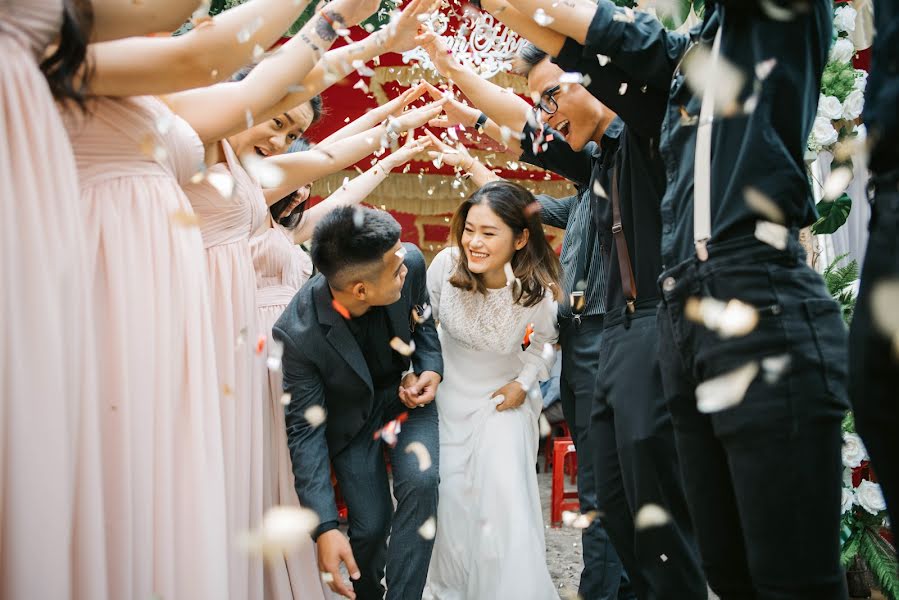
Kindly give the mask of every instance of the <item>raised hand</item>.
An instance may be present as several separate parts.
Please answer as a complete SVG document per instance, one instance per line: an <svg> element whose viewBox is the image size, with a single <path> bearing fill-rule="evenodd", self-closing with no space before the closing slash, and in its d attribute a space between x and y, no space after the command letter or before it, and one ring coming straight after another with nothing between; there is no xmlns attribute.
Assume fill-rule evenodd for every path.
<svg viewBox="0 0 899 600"><path fill-rule="evenodd" d="M475 159L470 154L463 144L459 143L453 148L441 140L431 132L426 130L426 134L428 137L433 150L427 152L431 158L440 158L444 163L454 167L458 167L467 171L471 168Z"/></svg>
<svg viewBox="0 0 899 600"><path fill-rule="evenodd" d="M388 127L390 131L397 134L408 130L417 128L424 125L439 115L447 101L446 97L439 100L418 108L407 110L395 118L388 118L389 123Z"/></svg>
<svg viewBox="0 0 899 600"><path fill-rule="evenodd" d="M454 68L458 68L459 64L439 35L433 31L428 30L415 37L414 41L427 53L431 61L437 70L442 76L447 77Z"/></svg>
<svg viewBox="0 0 899 600"><path fill-rule="evenodd" d="M410 131L407 135L407 139L405 144L380 161L380 163L389 169L394 169L410 161L418 154L427 148L432 145L432 140L425 136L414 138L414 131Z"/></svg>
<svg viewBox="0 0 899 600"><path fill-rule="evenodd" d="M428 12L435 5L434 0L412 0L399 14L394 16L386 27L386 38L385 45L389 51L400 53L411 50L418 45L417 38L421 24L420 17Z"/></svg>
<svg viewBox="0 0 899 600"><path fill-rule="evenodd" d="M424 82L428 93L434 101L446 97L447 101L444 107L444 115L432 120L427 125L439 128L446 128L461 125L468 127L474 126L476 123L481 111L476 108L464 104L455 98L449 93L445 94L428 82Z"/></svg>

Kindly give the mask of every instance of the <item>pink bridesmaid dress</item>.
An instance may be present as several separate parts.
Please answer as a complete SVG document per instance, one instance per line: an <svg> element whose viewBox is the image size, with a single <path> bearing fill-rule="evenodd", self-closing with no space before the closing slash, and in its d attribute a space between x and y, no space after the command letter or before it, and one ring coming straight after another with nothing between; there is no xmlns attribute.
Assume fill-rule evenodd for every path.
<svg viewBox="0 0 899 600"><path fill-rule="evenodd" d="M255 273L249 247L250 236L263 222L267 209L262 189L243 167L226 140L221 145L224 161L210 167L207 179L184 188L197 216L205 248L218 369L225 465L226 499L228 516L230 592L232 600L261 600L263 596L263 571L261 558L251 555L234 543L242 535L259 526L262 518L263 473L262 469L264 405L260 388L261 366L266 346L259 347L260 329L257 323ZM229 181L230 193L226 198L208 177Z"/></svg>
<svg viewBox="0 0 899 600"><path fill-rule="evenodd" d="M62 21L62 0L0 0L0 249L0 598L104 599L106 578L98 437L99 425L95 391L97 359L89 324L88 252L85 237L85 217L78 199L78 179L72 150L53 97L37 64L48 45L57 37Z"/></svg>
<svg viewBox="0 0 899 600"><path fill-rule="evenodd" d="M312 264L307 254L292 242L281 226L275 225L253 237L250 242L256 276L259 324L268 335L268 342L272 343L271 329L297 291L311 276ZM261 384L266 403L265 432L265 510L274 506L300 506L294 487L294 478L287 443L280 370L268 370L264 370ZM318 572L315 548L310 538L306 538L298 550L284 556L283 560L275 559L266 562L266 600L321 600L331 597Z"/></svg>
<svg viewBox="0 0 899 600"><path fill-rule="evenodd" d="M203 242L192 209L181 187L202 167L204 153L201 141L189 125L153 96L122 99L100 98L91 101L89 117L69 115L66 122L78 165L82 204L88 214L88 242L94 268L83 284L93 287L93 311L90 322L95 329L102 369L98 382L101 407L103 474L110 599L118 599L217 600L228 599L224 470L218 384ZM76 356L82 349L73 347L66 350Z"/></svg>

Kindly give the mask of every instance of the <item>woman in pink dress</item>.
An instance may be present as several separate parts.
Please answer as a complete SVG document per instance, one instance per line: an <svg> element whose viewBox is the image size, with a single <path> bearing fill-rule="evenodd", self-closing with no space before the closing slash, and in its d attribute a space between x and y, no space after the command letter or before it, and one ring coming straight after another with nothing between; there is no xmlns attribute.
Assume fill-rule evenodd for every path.
<svg viewBox="0 0 899 600"><path fill-rule="evenodd" d="M87 323L89 297L84 283L89 264L81 208L77 201L77 175L71 149L47 81L38 65L48 46L58 36L63 20L62 0L0 0L0 137L4 145L0 154L0 314L0 598L55 598L86 597L103 578L101 508L89 501L98 498L99 483L96 406L91 403L96 371L92 339ZM77 65L52 66L53 91L62 96L75 96L66 78Z"/></svg>
<svg viewBox="0 0 899 600"><path fill-rule="evenodd" d="M90 101L88 115L66 114L81 180L81 202L87 213L89 248L94 257L93 271L83 280L93 291L92 319L104 365L99 387L109 598L147 598L154 594L166 598L212 599L249 597L247 591L232 593L229 584L228 550L236 540L227 526L221 406L205 252L197 219L182 188L204 172L204 142L212 143L245 121L244 100L252 106L278 101L277 89L285 89L314 65L316 51L299 41L278 54L273 64L259 72L270 85L258 85L259 94L222 93L217 102L222 120L188 123L160 100L149 96L124 98L96 97ZM211 64L236 68L235 60L246 60L254 44L271 44L303 8L305 4L272 0L254 0L179 38L136 38L91 45L93 75L88 84L91 94L121 95L170 92L208 78L210 71L197 75ZM169 62L187 48L221 51L209 62L195 56L186 68ZM263 15L266 24L250 33L249 48L234 45L234 36ZM325 22L318 16L303 30L307 38L323 47L328 44L312 30ZM363 16L350 0L339 0L330 6L356 18ZM275 15L282 21L280 27L270 24Z"/></svg>

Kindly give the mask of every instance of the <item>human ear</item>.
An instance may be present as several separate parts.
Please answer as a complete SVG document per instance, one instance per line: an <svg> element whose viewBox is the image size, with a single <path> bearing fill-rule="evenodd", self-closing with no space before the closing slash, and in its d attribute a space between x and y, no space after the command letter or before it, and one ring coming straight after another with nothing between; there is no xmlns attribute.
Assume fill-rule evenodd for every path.
<svg viewBox="0 0 899 600"><path fill-rule="evenodd" d="M360 281L355 283L350 290L354 298L364 301L366 298L367 292L364 283Z"/></svg>
<svg viewBox="0 0 899 600"><path fill-rule="evenodd" d="M529 240L529 230L526 229L516 238L515 242L514 247L516 251L521 249L525 247Z"/></svg>

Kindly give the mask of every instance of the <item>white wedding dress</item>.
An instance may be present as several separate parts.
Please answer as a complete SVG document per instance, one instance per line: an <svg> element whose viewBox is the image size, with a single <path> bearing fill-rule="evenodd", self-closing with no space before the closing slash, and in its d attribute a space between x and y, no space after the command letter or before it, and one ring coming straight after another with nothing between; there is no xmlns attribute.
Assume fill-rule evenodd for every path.
<svg viewBox="0 0 899 600"><path fill-rule="evenodd" d="M513 302L511 287L488 291L486 295L459 289L448 283L456 264L459 250L454 247L438 253L428 271L428 285L434 316L439 322L445 374L436 397L439 416L440 452L439 460L440 476L437 530L424 599L429 600L558 600L546 563L543 519L535 467L539 440L538 421L542 405L537 381L547 379L555 357L545 345L556 342L557 303L549 296L529 309ZM534 391L520 408L498 412L491 394L514 379ZM522 344L528 324L534 325L529 348L522 352Z"/></svg>

